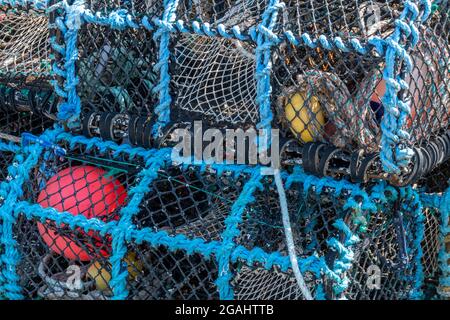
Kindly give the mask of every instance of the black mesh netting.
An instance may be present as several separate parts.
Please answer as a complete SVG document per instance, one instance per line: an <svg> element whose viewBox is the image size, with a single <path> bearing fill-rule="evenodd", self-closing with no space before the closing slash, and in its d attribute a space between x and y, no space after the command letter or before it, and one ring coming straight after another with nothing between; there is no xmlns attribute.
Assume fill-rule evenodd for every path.
<svg viewBox="0 0 450 320"><path fill-rule="evenodd" d="M354 0L343 2L339 0L320 0L316 1L300 0L285 0L286 8L282 17L284 29L292 31L294 35L299 36L307 32L313 38L317 38L322 35L329 37L341 37L344 41L353 38L357 38L361 41L367 41L369 37L376 36L384 36L388 35L393 31L392 27L395 18L398 17L403 9L402 1L394 0L364 1L360 1Z"/></svg>
<svg viewBox="0 0 450 320"><path fill-rule="evenodd" d="M161 299L193 299L198 300L215 299L219 299L218 290L215 284L218 276L217 266L214 257L206 258L199 254L188 254L182 250L172 252L161 246L157 248L145 245L129 244L130 252L137 252L136 259L141 263L129 269L129 274L134 275L130 271L134 270L137 275L134 281L129 281L128 284L130 288L129 299L136 300Z"/></svg>
<svg viewBox="0 0 450 320"><path fill-rule="evenodd" d="M423 264L425 280L424 285L425 298L433 298L436 294L435 288L436 289L439 281L440 271L439 261L438 257L441 246L440 240L441 238L441 220L440 213L434 209L424 209L425 221L425 235L422 242L423 256L422 262Z"/></svg>
<svg viewBox="0 0 450 320"><path fill-rule="evenodd" d="M416 248L412 248L416 235L414 220L410 218L412 208L402 211L387 211L386 209L378 211L375 215L370 217L367 232L360 236L361 241L354 250L355 258L352 269L349 271L350 285L346 293L348 298L362 300L389 300L408 299L413 287L417 270L417 264L414 260L418 253Z"/></svg>
<svg viewBox="0 0 450 320"><path fill-rule="evenodd" d="M49 83L51 67L48 19L43 13L30 10L13 10L7 7L0 6L0 112L1 116L0 129L3 134L19 135L27 130L38 134L51 124L50 118L55 113L57 102Z"/></svg>
<svg viewBox="0 0 450 320"><path fill-rule="evenodd" d="M420 181L420 185L424 187L427 192L434 193L444 192L448 189L450 181L450 160L448 160L435 168Z"/></svg>
<svg viewBox="0 0 450 320"><path fill-rule="evenodd" d="M185 169L175 166L159 171L158 177L151 183L151 189L145 196L141 204L141 210L134 218L134 222L138 228L150 227L155 231L163 230L173 235L182 234L190 238L201 238L207 241L220 240L220 236L224 230L224 221L231 211L231 207L238 197L244 183L244 178L236 179L230 174L217 175L213 173L201 172L196 168L192 167Z"/></svg>
<svg viewBox="0 0 450 320"><path fill-rule="evenodd" d="M268 3L268 0L195 0L183 0L179 2L177 14L178 18L188 23L195 21L203 23L209 23L214 28L221 24L228 28L235 26L239 26L241 32L246 33L250 27L258 25L261 21L261 17Z"/></svg>
<svg viewBox="0 0 450 320"><path fill-rule="evenodd" d="M2 151L4 150L0 151L0 181L4 181L7 180L8 174L8 166L12 164L15 155L13 152L7 151ZM4 143L4 140L0 142Z"/></svg>
<svg viewBox="0 0 450 320"><path fill-rule="evenodd" d="M98 12L103 15L107 15L112 12L117 10L124 9L135 19L139 19L147 15L150 21L153 17L160 17L162 12L162 8L163 4L162 1L144 0L86 0L84 4L85 8L90 9L94 13Z"/></svg>

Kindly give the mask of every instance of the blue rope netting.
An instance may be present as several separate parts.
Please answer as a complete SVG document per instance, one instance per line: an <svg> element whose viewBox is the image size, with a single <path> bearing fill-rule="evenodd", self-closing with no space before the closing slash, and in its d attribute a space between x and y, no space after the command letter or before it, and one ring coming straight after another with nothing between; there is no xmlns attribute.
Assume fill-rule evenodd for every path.
<svg viewBox="0 0 450 320"><path fill-rule="evenodd" d="M182 234L173 235L163 230L155 231L149 228L137 228L133 219L138 212L145 195L151 192L152 183L158 176L159 171L170 164L172 149L146 149L94 138L71 135L56 125L38 137L28 134L22 135L22 144L0 142L0 153L15 154L7 169L7 177L0 183L0 195L2 202L0 210L0 297L8 299L24 299L18 269L22 257L12 230L20 217L43 222L53 221L58 225L64 224L73 230L80 228L86 232L95 231L112 237L111 270L110 284L114 299L126 299L129 295L127 284L129 271L123 264L129 243L146 243L152 247L164 246L169 252L183 251L187 255L197 254L217 262L218 272L215 282L220 298L228 300L236 297L232 283L235 271L233 265L239 261L252 268L256 266L269 270L276 268L287 273L291 267L290 256L278 251L270 252L259 247L248 248L235 241L245 223L244 212L256 201L255 194L266 189L267 183L260 167L211 164L183 164L184 168L195 165L202 172L211 168L219 175L223 172L231 172L235 178L245 176L245 181L226 218L219 240L207 240L200 238L190 238ZM373 50L385 59L384 79L386 83L386 93L383 99L385 114L382 121L381 159L385 172L398 173L412 158L412 151L403 142L409 140L409 134L401 129L411 111L408 102L398 99L399 91L407 89L404 75L398 74L398 65L404 61L407 73L412 69L412 61L407 50L419 43L418 25L426 20L431 11L431 0L404 1L404 10L395 22L394 32L385 39L374 36L362 42L354 37L344 42L340 37L331 38L324 35L314 38L306 32L297 38L292 31L275 32L284 3L278 0L271 0L262 14L260 24L242 32L238 26L231 27L218 24L214 26L196 21L188 22L177 19L176 12L179 0L165 0L162 16L151 20L144 16L139 20L124 9L113 10L107 14L93 12L86 7L83 0L61 1L49 7L44 0L0 0L0 5L8 5L14 8L29 7L50 12L63 9L64 17L57 17L55 23L62 36L62 43L58 43L55 37L51 39L51 47L62 56L62 67L53 64L53 73L63 79L63 85L53 80L54 91L63 99L58 108L58 119L72 128L80 125L81 100L77 90L79 80L76 67L79 31L84 24L96 24L117 30L142 29L154 31L153 38L159 44L158 61L153 67L159 78L158 83L152 90L160 97L154 111L158 117L153 128L153 135L157 136L170 119L171 94L169 88L171 76L169 66L171 54L169 42L171 34L177 32L245 41L255 44L257 93L256 100L259 110L258 129L270 129L272 125L271 97L271 50L285 40L294 46L353 52L364 55ZM394 188L380 181L369 192L361 185L306 174L300 166L296 166L291 173L284 171L281 175L286 191L300 183L305 197L309 191L319 195L325 190L332 190L333 197L346 197L342 209L354 212L352 220L336 218L331 226L342 236L326 238L326 247L337 255L331 266L325 256L315 253L309 256L299 256L297 260L300 272L313 274L316 279L323 278L330 282L334 298L344 298L350 282L348 275L355 258L355 248L364 236L371 216L382 208L401 200L400 211L411 224L412 240L408 241L406 250L413 258L411 262L412 277L409 299L421 299L424 280L421 243L424 238L424 208L437 208L441 215L441 244L449 234L450 189L443 194L423 194L411 187ZM145 164L138 174L138 182L127 191L129 200L119 213L119 220L108 222L43 207L25 198L24 189L44 155L49 152L61 157L82 145L86 152L95 149L101 152L111 152L113 159L125 154L131 159L141 158ZM440 281L441 288L450 287L450 267L447 263L449 255L444 246L439 256L442 274ZM312 288L316 299L325 299L323 281Z"/></svg>

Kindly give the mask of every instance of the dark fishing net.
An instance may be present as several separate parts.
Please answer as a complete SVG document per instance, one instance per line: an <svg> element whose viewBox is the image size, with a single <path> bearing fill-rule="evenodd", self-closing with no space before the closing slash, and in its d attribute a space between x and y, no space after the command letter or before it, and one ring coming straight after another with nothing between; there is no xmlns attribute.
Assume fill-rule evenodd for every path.
<svg viewBox="0 0 450 320"><path fill-rule="evenodd" d="M435 168L420 181L421 186L425 187L426 191L432 193L437 193L444 192L448 189L450 180L450 161L448 160Z"/></svg>
<svg viewBox="0 0 450 320"><path fill-rule="evenodd" d="M345 295L350 299L363 300L391 300L408 299L413 287L418 265L414 259L418 254L418 248L413 247L416 231L415 221L411 216L413 211L388 211L384 209L370 217L367 232L360 236L361 242L356 246L353 266L349 273L350 285Z"/></svg>
<svg viewBox="0 0 450 320"><path fill-rule="evenodd" d="M129 247L130 252L137 252L136 259L137 263L128 269L132 277L136 274L135 278L127 283L130 288L129 299L135 300L164 299L203 300L218 299L219 297L217 288L215 282L218 276L217 265L214 257L208 257L198 254L187 254L184 250L179 250L172 252L163 247L153 247L146 245L139 246L133 243Z"/></svg>
<svg viewBox="0 0 450 320"><path fill-rule="evenodd" d="M354 0L343 2L339 0L333 0L329 1L321 0L317 1L299 0L289 0L285 1L286 9L283 14L284 29L292 31L294 35L299 36L307 32L313 38L318 38L321 34L330 37L340 37L344 40L348 40L352 38L356 38L363 42L367 41L371 36L384 36L389 35L392 31L391 27L395 18L399 16L403 8L402 2L397 0L363 1L358 1Z"/></svg>
<svg viewBox="0 0 450 320"><path fill-rule="evenodd" d="M0 151L0 181L4 181L8 179L9 174L8 173L8 165L12 165L15 154L14 152L1 148ZM9 143L3 140L0 140L1 143Z"/></svg>
<svg viewBox="0 0 450 320"><path fill-rule="evenodd" d="M194 21L202 23L209 23L212 28L217 28L220 24L224 25L227 29L237 25L242 33L247 33L250 27L255 26L261 22L261 16L269 2L265 0L215 0L211 1L203 0L181 0L178 6L178 18L188 24Z"/></svg>
<svg viewBox="0 0 450 320"><path fill-rule="evenodd" d="M425 281L424 286L424 290L426 298L433 297L437 294L435 290L438 287L440 273L439 258L439 252L441 248L441 220L439 212L433 209L424 209L425 221L425 235L422 242L423 254L422 262L424 270Z"/></svg>
<svg viewBox="0 0 450 320"><path fill-rule="evenodd" d="M158 172L158 177L151 183L151 189L145 196L141 204L141 211L134 218L134 224L139 228L150 228L155 231L163 230L173 235L182 234L192 239L200 238L206 241L220 240L220 236L224 230L224 221L231 211L231 207L238 197L244 182L244 178L236 180L231 174L218 175L213 173L200 172L198 168L192 167L185 169L176 166L172 166Z"/></svg>

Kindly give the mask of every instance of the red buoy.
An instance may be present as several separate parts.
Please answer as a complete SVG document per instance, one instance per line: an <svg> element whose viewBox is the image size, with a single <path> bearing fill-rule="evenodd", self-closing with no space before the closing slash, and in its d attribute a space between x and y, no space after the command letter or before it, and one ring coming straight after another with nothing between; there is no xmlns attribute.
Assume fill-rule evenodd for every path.
<svg viewBox="0 0 450 320"><path fill-rule="evenodd" d="M127 194L125 189L121 183L116 179L107 175L106 171L92 166L74 166L76 167L67 168L59 172L48 181L45 188L41 191L38 197L38 202L43 208L52 207L61 212L66 211L76 216L81 214L87 218L97 218L101 220L111 220L115 218L112 216L119 207L124 204ZM74 260L88 261L92 259L91 255L74 242L71 236L63 236L59 235L55 227L38 223L38 229L44 241L49 247L53 251L66 257L67 259ZM87 233L87 239L91 241L77 239L88 247L92 248L92 242L95 243L95 247L99 247L102 256L108 256L110 250L105 250L105 240L94 236L94 233L91 231ZM86 238L86 233L79 231L85 235L79 238Z"/></svg>

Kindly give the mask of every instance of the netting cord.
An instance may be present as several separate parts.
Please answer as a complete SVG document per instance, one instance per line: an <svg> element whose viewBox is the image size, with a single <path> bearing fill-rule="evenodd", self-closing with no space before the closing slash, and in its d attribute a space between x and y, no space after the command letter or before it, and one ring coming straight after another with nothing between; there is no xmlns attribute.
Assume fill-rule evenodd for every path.
<svg viewBox="0 0 450 320"><path fill-rule="evenodd" d="M285 191L281 177L279 169L275 169L274 172L274 176L277 189L279 196L280 204L282 215L282 219L285 232L286 239L288 251L290 259L292 265L292 269L299 287L303 295L306 300L314 300L310 291L307 287L304 279L299 267L296 254L292 231L289 215L286 196Z"/></svg>

